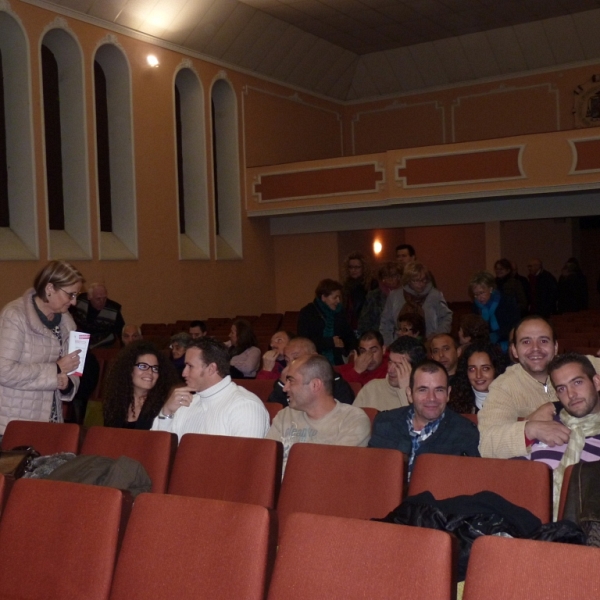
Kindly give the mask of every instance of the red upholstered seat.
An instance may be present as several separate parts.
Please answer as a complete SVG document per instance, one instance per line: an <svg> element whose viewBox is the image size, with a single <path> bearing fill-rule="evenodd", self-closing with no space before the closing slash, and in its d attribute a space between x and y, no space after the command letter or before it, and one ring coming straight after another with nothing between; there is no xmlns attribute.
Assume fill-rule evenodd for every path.
<svg viewBox="0 0 600 600"><path fill-rule="evenodd" d="M40 598L102 600L108 598L117 550L119 529L123 512L124 495L120 490L104 487L36 479L20 479L14 485L0 523L0 598Z"/></svg>
<svg viewBox="0 0 600 600"><path fill-rule="evenodd" d="M168 493L190 496L255 504L274 509L280 489L283 451L282 444L273 440L199 434L186 434L182 437L174 463Z"/></svg>
<svg viewBox="0 0 600 600"><path fill-rule="evenodd" d="M260 506L178 496L151 494L141 494L136 500L126 532L115 573L110 600L130 600L138 597L147 600L195 600L199 598L226 600L258 600L264 597L273 559L275 539L270 511Z"/></svg>
<svg viewBox="0 0 600 600"><path fill-rule="evenodd" d="M544 463L525 460L513 460L450 456L433 454L423 454L416 458L409 488L409 497L425 491L430 491L437 500L463 495L469 495L486 490L494 492L516 505L526 508L545 523L551 520L552 477L550 468Z"/></svg>
<svg viewBox="0 0 600 600"><path fill-rule="evenodd" d="M274 382L276 381L269 379L234 379L235 383L251 392L260 398L263 402L267 403L269 396L273 390Z"/></svg>
<svg viewBox="0 0 600 600"><path fill-rule="evenodd" d="M1 447L4 451L20 446L33 446L41 455L48 455L63 452L69 452L78 453L80 443L81 429L79 425L68 423L53 423L32 421L14 420L8 423L2 440Z"/></svg>
<svg viewBox="0 0 600 600"><path fill-rule="evenodd" d="M134 430L94 426L89 429L81 448L81 455L98 455L113 458L124 456L137 460L144 466L152 482L152 492L165 493L167 489L170 470L177 447L177 435L166 432Z"/></svg>
<svg viewBox="0 0 600 600"><path fill-rule="evenodd" d="M282 485L277 509L280 521L280 531L284 530L287 517L294 512L304 512L364 519L384 517L401 503L403 486L403 454L395 450L298 443L291 448Z"/></svg>
<svg viewBox="0 0 600 600"><path fill-rule="evenodd" d="M429 529L327 516L297 513L290 516L280 543L268 596L268 600L354 600L375 599L446 600L454 598L452 564L452 539L447 533Z"/></svg>
<svg viewBox="0 0 600 600"><path fill-rule="evenodd" d="M467 572L463 600L504 600L510 598L521 598L529 600L564 600L568 598L587 599L597 599L600 594L600 549L583 546L490 536L484 536L475 540L471 553Z"/></svg>

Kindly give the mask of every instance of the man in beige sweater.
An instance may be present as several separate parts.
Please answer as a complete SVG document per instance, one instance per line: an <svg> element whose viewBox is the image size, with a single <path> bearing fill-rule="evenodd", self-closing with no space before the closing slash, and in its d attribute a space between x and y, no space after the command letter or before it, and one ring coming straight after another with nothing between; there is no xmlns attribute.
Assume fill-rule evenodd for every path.
<svg viewBox="0 0 600 600"><path fill-rule="evenodd" d="M296 359L285 369L283 374L285 381L284 392L288 395L289 406L280 411L275 417L266 437L283 443L284 451L284 470L291 446L296 443L311 443L350 446L366 446L370 437L371 427L369 418L363 410L337 401L333 396L333 385L334 371L325 356L309 355Z"/></svg>
<svg viewBox="0 0 600 600"><path fill-rule="evenodd" d="M527 455L532 444L537 440L551 447L568 443L570 431L565 425L553 419L556 410L553 403L558 402L558 398L548 376L548 365L557 352L557 342L551 325L542 317L530 316L522 319L515 329L510 350L519 363L510 367L490 385L489 394L478 416L478 425L480 432L480 452L483 457L508 458ZM596 370L600 372L600 358L588 357Z"/></svg>

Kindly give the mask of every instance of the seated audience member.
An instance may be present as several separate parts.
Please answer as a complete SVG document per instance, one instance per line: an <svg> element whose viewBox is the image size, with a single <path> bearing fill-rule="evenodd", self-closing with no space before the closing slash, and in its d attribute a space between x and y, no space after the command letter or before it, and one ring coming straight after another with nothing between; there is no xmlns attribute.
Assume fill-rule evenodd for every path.
<svg viewBox="0 0 600 600"><path fill-rule="evenodd" d="M309 443L351 446L366 446L370 436L371 423L365 412L358 408L340 402L333 396L333 370L326 358L316 355L304 356L295 360L286 368L284 392L288 395L290 405L276 415L266 437L283 443L284 451L284 469L291 446L295 443Z"/></svg>
<svg viewBox="0 0 600 600"><path fill-rule="evenodd" d="M361 408L370 407L382 411L398 408L408 404L406 390L408 386L410 374L413 365L417 364L426 358L426 352L424 346L413 337L404 336L395 340L389 348L387 375L385 379L375 379L366 384L359 392L353 405Z"/></svg>
<svg viewBox="0 0 600 600"><path fill-rule="evenodd" d="M486 321L478 314L466 314L460 317L458 335L460 347L463 347L473 342L481 342L486 343L490 342L489 331L489 327Z"/></svg>
<svg viewBox="0 0 600 600"><path fill-rule="evenodd" d="M415 337L422 342L425 338L425 320L420 314L414 313L406 313L399 315L396 331L396 337L407 336Z"/></svg>
<svg viewBox="0 0 600 600"><path fill-rule="evenodd" d="M197 339L206 336L207 332L207 328L205 322L201 320L195 320L191 322L189 328L189 333L192 339Z"/></svg>
<svg viewBox="0 0 600 600"><path fill-rule="evenodd" d="M178 375L182 378L183 371L185 367L185 353L192 340L189 334L184 332L180 332L171 336L169 345L171 361Z"/></svg>
<svg viewBox="0 0 600 600"><path fill-rule="evenodd" d="M275 380L279 378L286 365L284 352L287 345L294 335L284 330L274 333L270 341L270 349L262 356L262 368L257 374L256 379L271 379Z"/></svg>
<svg viewBox="0 0 600 600"><path fill-rule="evenodd" d="M359 335L371 330L378 330L380 325L381 316L386 300L390 292L398 288L401 280L401 271L397 264L391 261L384 264L379 270L378 275L379 283L378 287L368 292L358 322L358 331Z"/></svg>
<svg viewBox="0 0 600 600"><path fill-rule="evenodd" d="M375 330L363 333L360 338L358 351L353 351L354 357L354 361L345 365L337 367L337 372L341 374L344 379L349 382L357 382L363 385L374 379L382 379L386 377L388 360L385 354L385 347L383 344L383 339L379 331Z"/></svg>
<svg viewBox="0 0 600 600"><path fill-rule="evenodd" d="M121 311L121 304L107 298L107 288L102 283L92 283L88 288L87 293L78 294L76 306L70 307L70 311L77 325L77 330L91 335L89 348L93 348L107 346L111 346L120 339L121 332L125 324Z"/></svg>
<svg viewBox="0 0 600 600"><path fill-rule="evenodd" d="M529 302L526 291L520 279L516 278L513 271L511 263L508 259L503 258L496 261L494 267L496 288L503 296L513 296L519 308L520 317L526 316Z"/></svg>
<svg viewBox="0 0 600 600"><path fill-rule="evenodd" d="M590 462L600 460L600 379L589 359L582 355L571 353L554 357L548 367L550 379L562 406L562 410L553 416L553 420L567 427L570 432L567 443L551 446L536 441L532 444L528 458L548 464L553 470L554 520L557 516L564 470L570 465L580 462Z"/></svg>
<svg viewBox="0 0 600 600"><path fill-rule="evenodd" d="M198 433L244 437L264 438L269 426L269 415L262 401L255 395L233 382L229 374L229 355L227 346L206 336L192 341L186 352L185 358L186 364L183 374L187 386L173 391L153 423L152 429L176 433L180 439L186 433Z"/></svg>
<svg viewBox="0 0 600 600"><path fill-rule="evenodd" d="M508 359L497 346L490 343L478 341L467 345L460 356L449 402L448 407L458 413L478 413L487 398L491 382L505 371L508 365Z"/></svg>
<svg viewBox="0 0 600 600"><path fill-rule="evenodd" d="M495 344L499 344L504 352L508 351L509 339L509 334L511 330L520 319L520 311L515 299L512 295L506 295L495 289L496 283L492 274L483 271L475 274L471 280L469 286L470 292L474 300L474 307L473 312L480 314L488 324L490 332L490 340Z"/></svg>
<svg viewBox="0 0 600 600"><path fill-rule="evenodd" d="M461 350L453 336L449 334L439 334L432 337L429 342L429 354L430 358L440 363L445 367L450 379L450 386L453 385Z"/></svg>
<svg viewBox="0 0 600 600"><path fill-rule="evenodd" d="M254 378L260 366L261 352L258 346L258 342L251 325L246 319L238 319L233 322L229 335L229 342L226 344L229 348L231 375L234 378Z"/></svg>
<svg viewBox="0 0 600 600"><path fill-rule="evenodd" d="M152 344L143 340L129 343L117 356L106 379L105 392L103 396L103 404L104 426L149 430L154 420L174 387L180 383L176 372L170 360Z"/></svg>
<svg viewBox="0 0 600 600"><path fill-rule="evenodd" d="M478 415L478 425L480 432L480 450L482 457L507 458L526 455L533 440L537 440L550 446L562 445L568 441L570 432L566 426L552 420L555 411L554 404L558 399L548 377L548 366L558 350L553 327L542 317L531 315L521 320L515 329L510 349L518 363L507 368L505 372L491 383L487 399ZM600 368L600 358L588 357L597 372Z"/></svg>
<svg viewBox="0 0 600 600"><path fill-rule="evenodd" d="M430 335L450 331L452 324L452 312L449 308L442 293L432 285L430 271L420 262L410 262L405 266L402 281L403 287L391 292L388 297L381 318L380 329L387 347L393 341L397 322L400 314L416 312L424 317L426 325L426 335Z"/></svg>
<svg viewBox="0 0 600 600"><path fill-rule="evenodd" d="M331 279L325 279L320 281L315 291L315 298L313 302L302 308L299 314L297 331L298 335L310 339L314 344L318 353L326 357L332 365L340 365L345 363L343 357L348 355L354 348L356 344L356 339L353 331L348 322L341 303L342 293L342 285L338 282Z"/></svg>
<svg viewBox="0 0 600 600"><path fill-rule="evenodd" d="M127 346L129 344L133 342L142 340L141 328L137 325L127 324L123 327L121 335L121 339L123 346Z"/></svg>
<svg viewBox="0 0 600 600"><path fill-rule="evenodd" d="M307 338L295 337L287 344L284 350L286 364L289 365L298 358L306 356L317 355L316 348L313 342ZM339 401L346 404L352 404L354 400L354 393L348 382L345 381L340 374L334 372L333 391L334 397ZM285 407L288 406L288 399L287 395L284 391L285 381L285 368L279 379L274 382L273 390L268 398L269 402L275 402L281 404Z"/></svg>
<svg viewBox="0 0 600 600"><path fill-rule="evenodd" d="M343 266L345 274L343 285L343 303L346 316L352 330L356 332L358 329L358 320L366 301L367 293L374 290L378 287L377 281L371 277L371 272L369 264L365 256L359 252L352 252L346 259Z"/></svg>
<svg viewBox="0 0 600 600"><path fill-rule="evenodd" d="M407 480L410 480L416 456L427 453L478 457L479 432L474 424L447 408L449 394L448 375L442 364L432 360L427 360L415 366L411 371L407 394L410 405L380 413L375 418L369 447L396 449L408 456Z"/></svg>

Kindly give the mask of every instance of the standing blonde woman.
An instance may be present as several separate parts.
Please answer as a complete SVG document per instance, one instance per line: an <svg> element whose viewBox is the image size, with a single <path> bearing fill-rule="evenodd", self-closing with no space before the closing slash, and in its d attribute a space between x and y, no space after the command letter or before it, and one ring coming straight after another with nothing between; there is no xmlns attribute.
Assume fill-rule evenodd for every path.
<svg viewBox="0 0 600 600"><path fill-rule="evenodd" d="M0 313L0 435L3 435L6 425L12 420L25 420L62 422L62 402L73 400L80 378L66 375L79 366L79 351L68 353L69 332L75 329L75 324L68 311L70 306L74 304L83 282L82 274L70 264L62 261L51 261L35 277L32 289L27 290L23 296L7 304Z"/></svg>

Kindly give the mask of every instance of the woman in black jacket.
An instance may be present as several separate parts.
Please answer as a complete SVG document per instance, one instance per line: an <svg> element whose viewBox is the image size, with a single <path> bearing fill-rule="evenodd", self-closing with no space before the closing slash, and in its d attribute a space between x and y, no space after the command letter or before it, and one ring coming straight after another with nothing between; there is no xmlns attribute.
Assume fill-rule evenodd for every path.
<svg viewBox="0 0 600 600"><path fill-rule="evenodd" d="M344 364L343 356L348 355L354 348L356 344L356 339L341 305L342 285L338 282L331 279L325 279L320 281L315 291L315 298L313 302L305 306L300 312L298 322L298 335L312 340L320 354L324 356L334 365Z"/></svg>

